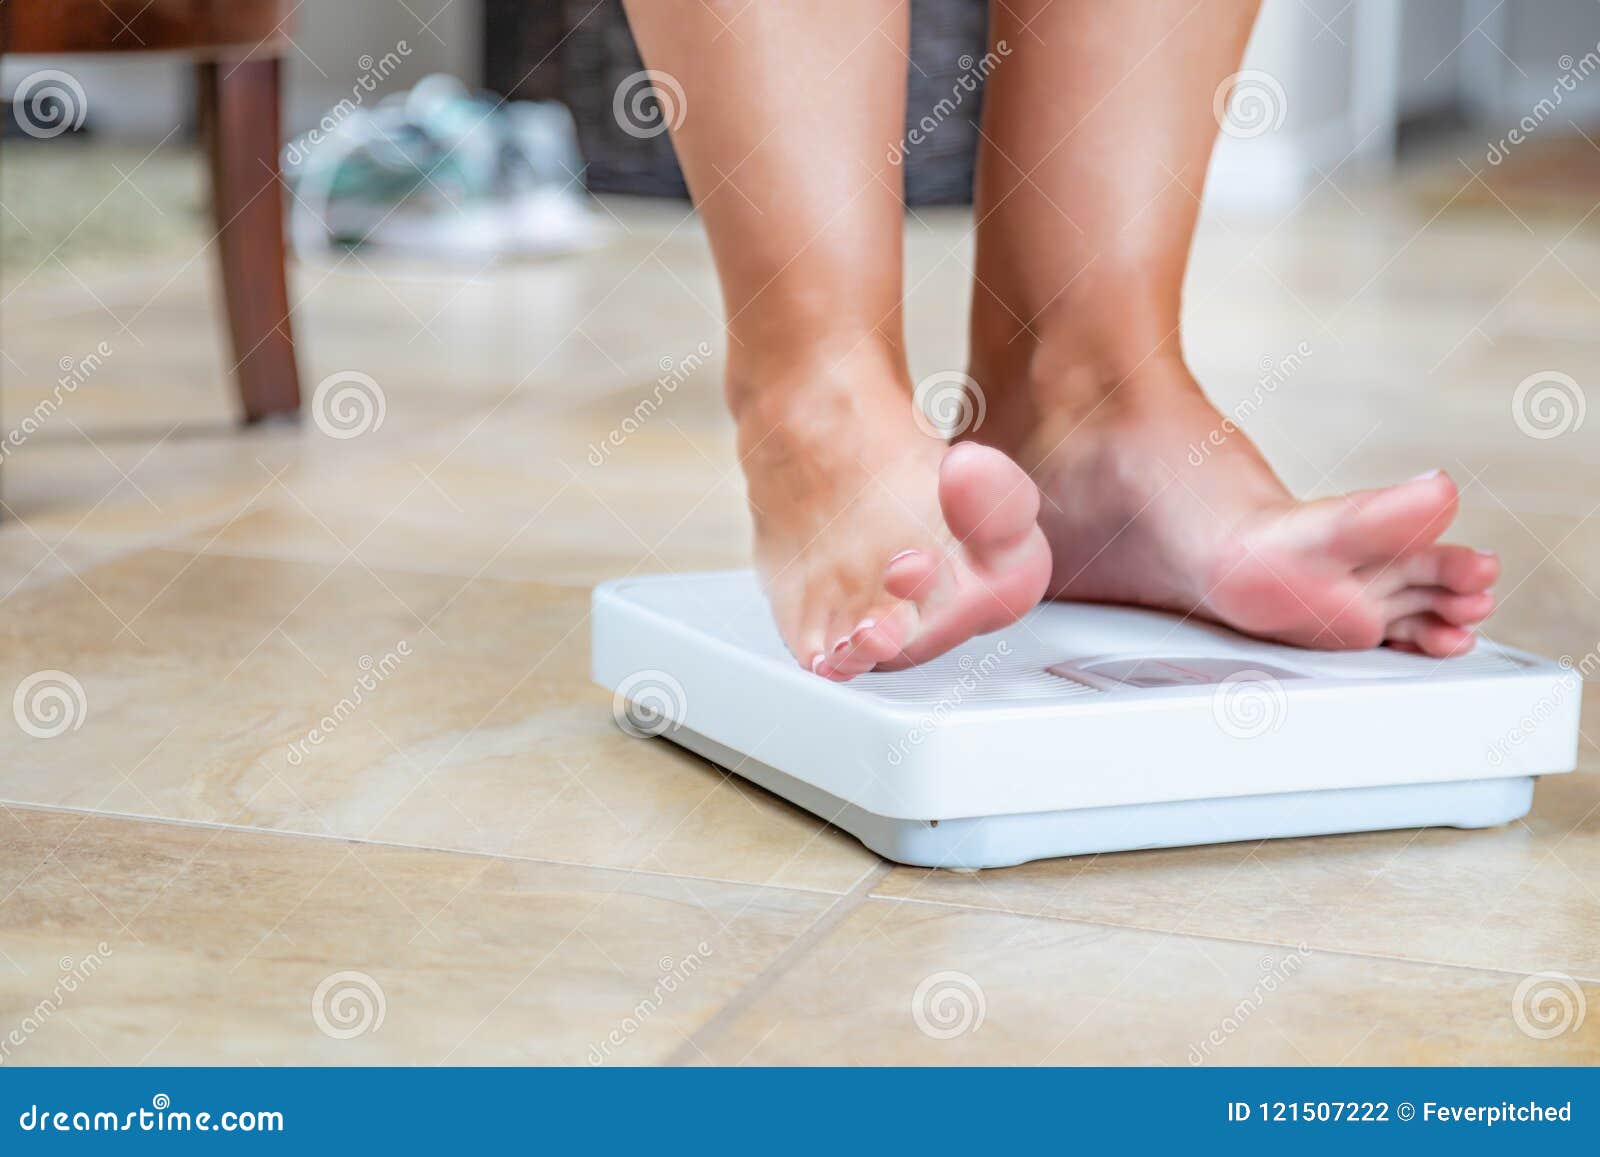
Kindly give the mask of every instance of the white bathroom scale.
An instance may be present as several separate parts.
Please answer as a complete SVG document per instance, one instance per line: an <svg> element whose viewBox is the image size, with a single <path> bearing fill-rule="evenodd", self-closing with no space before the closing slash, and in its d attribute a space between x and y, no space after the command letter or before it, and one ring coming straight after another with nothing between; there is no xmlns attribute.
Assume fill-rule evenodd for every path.
<svg viewBox="0 0 1600 1157"><path fill-rule="evenodd" d="M916 668L833 683L802 669L785 650L756 580L748 571L630 578L603 584L593 593L592 656L594 680L613 692L618 723L635 735L664 737L820 816L890 860L933 867L985 868L1078 854L1438 825L1472 828L1502 824L1527 813L1536 776L1571 771L1576 761L1582 680L1570 667L1484 640L1467 656L1441 660L1385 649L1354 652L1310 651L1255 641L1210 624L1154 611L1087 604L1045 603L1019 622Z"/></svg>

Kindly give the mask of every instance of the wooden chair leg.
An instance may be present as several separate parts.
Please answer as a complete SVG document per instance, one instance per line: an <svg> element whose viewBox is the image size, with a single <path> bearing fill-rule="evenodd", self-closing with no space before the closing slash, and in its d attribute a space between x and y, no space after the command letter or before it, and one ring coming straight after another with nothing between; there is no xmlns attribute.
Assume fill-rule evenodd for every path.
<svg viewBox="0 0 1600 1157"><path fill-rule="evenodd" d="M234 370L247 423L298 410L300 395L289 312L283 215L283 191L279 184L280 60L275 59L203 61L199 66L200 115L211 163L212 197L223 286L233 350Z"/></svg>

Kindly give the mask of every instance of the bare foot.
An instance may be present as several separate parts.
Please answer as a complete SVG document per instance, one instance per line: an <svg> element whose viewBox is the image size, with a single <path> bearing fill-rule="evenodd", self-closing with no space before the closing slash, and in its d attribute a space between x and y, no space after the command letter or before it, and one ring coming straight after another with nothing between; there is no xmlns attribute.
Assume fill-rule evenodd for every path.
<svg viewBox="0 0 1600 1157"><path fill-rule="evenodd" d="M1039 483L1045 497L1040 522L1054 553L1049 598L1141 604L1206 617L1248 634L1304 647L1348 650L1388 643L1441 657L1471 650L1475 626L1492 612L1499 565L1495 555L1436 542L1455 516L1458 492L1449 478L1438 471L1386 488L1301 503L1290 495L1243 433L1226 426L1182 365L1162 361L1097 402L1043 407L1032 401L1006 414L1003 397L987 399L991 423L979 433L1014 455Z"/></svg>
<svg viewBox="0 0 1600 1157"><path fill-rule="evenodd" d="M1050 573L1050 550L1036 522L1039 500L1035 486L1005 454L977 445L948 446L916 426L909 385L891 357L870 349L836 363L794 358L752 387L747 373L730 391L755 528L756 558L782 637L801 664L830 679L844 680L873 669L892 669L926 661L972 637L1010 624L1040 600Z"/></svg>

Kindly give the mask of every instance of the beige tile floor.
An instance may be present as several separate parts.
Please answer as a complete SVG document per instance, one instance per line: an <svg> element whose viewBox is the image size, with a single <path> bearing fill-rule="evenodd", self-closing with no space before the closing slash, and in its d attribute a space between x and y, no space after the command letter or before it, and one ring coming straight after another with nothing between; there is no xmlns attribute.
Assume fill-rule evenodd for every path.
<svg viewBox="0 0 1600 1157"><path fill-rule="evenodd" d="M71 250L8 286L0 316L7 429L48 396L62 359L113 351L0 468L0 692L41 671L64 672L83 691L62 734L37 738L8 717L0 744L0 1062L1211 1063L1600 1062L1600 757L1587 741L1579 773L1543 784L1528 820L1489 832L1406 832L1094 857L963 876L889 867L833 828L669 745L626 738L587 679L587 587L615 574L741 564L749 542L719 389L717 293L698 229L675 205L612 203L618 241L599 255L526 267L424 268L374 257L305 261L294 272L306 385L356 370L383 391L383 424L349 439L314 424L234 430L203 233L178 255L116 265ZM1294 487L1323 494L1447 466L1464 486L1461 535L1505 556L1498 637L1578 659L1600 645L1600 422L1537 439L1518 429L1511 396L1529 374L1561 370L1588 387L1600 350L1600 226L1579 212L1522 219L1504 206L1458 212L1342 177L1288 218L1206 221L1188 300L1189 352L1225 409L1252 394L1262 366L1305 344L1312 352L1246 423ZM908 221L914 370L959 369L970 245L963 213L939 210ZM1540 972L1588 1018L1552 1036L1516 1012ZM706 343L713 351L639 428L605 449L662 373ZM306 736L365 682L359 705L312 744Z"/></svg>

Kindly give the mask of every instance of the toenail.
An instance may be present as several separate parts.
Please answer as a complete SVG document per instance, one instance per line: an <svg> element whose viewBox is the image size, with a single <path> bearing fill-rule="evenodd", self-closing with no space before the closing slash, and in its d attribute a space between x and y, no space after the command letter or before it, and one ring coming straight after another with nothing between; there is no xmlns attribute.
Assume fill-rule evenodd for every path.
<svg viewBox="0 0 1600 1157"><path fill-rule="evenodd" d="M835 642L832 649L835 654L845 651L849 647L850 641L850 636L843 636Z"/></svg>
<svg viewBox="0 0 1600 1157"><path fill-rule="evenodd" d="M919 552L915 549L908 549L900 552L893 556L889 561L889 565L891 566L898 562L918 554Z"/></svg>
<svg viewBox="0 0 1600 1157"><path fill-rule="evenodd" d="M813 674L820 674L819 670L825 659L823 653L818 653L813 658L810 665L810 669Z"/></svg>
<svg viewBox="0 0 1600 1157"><path fill-rule="evenodd" d="M863 635L872 629L877 625L876 619L868 618L861 621L852 633L851 638L853 639Z"/></svg>
<svg viewBox="0 0 1600 1157"><path fill-rule="evenodd" d="M1497 552L1483 550L1479 550L1475 552L1482 558L1492 561L1496 561L1498 558Z"/></svg>
<svg viewBox="0 0 1600 1157"><path fill-rule="evenodd" d="M1407 481L1409 482L1418 482L1435 478L1439 476L1442 472L1439 468L1434 469L1415 476Z"/></svg>

